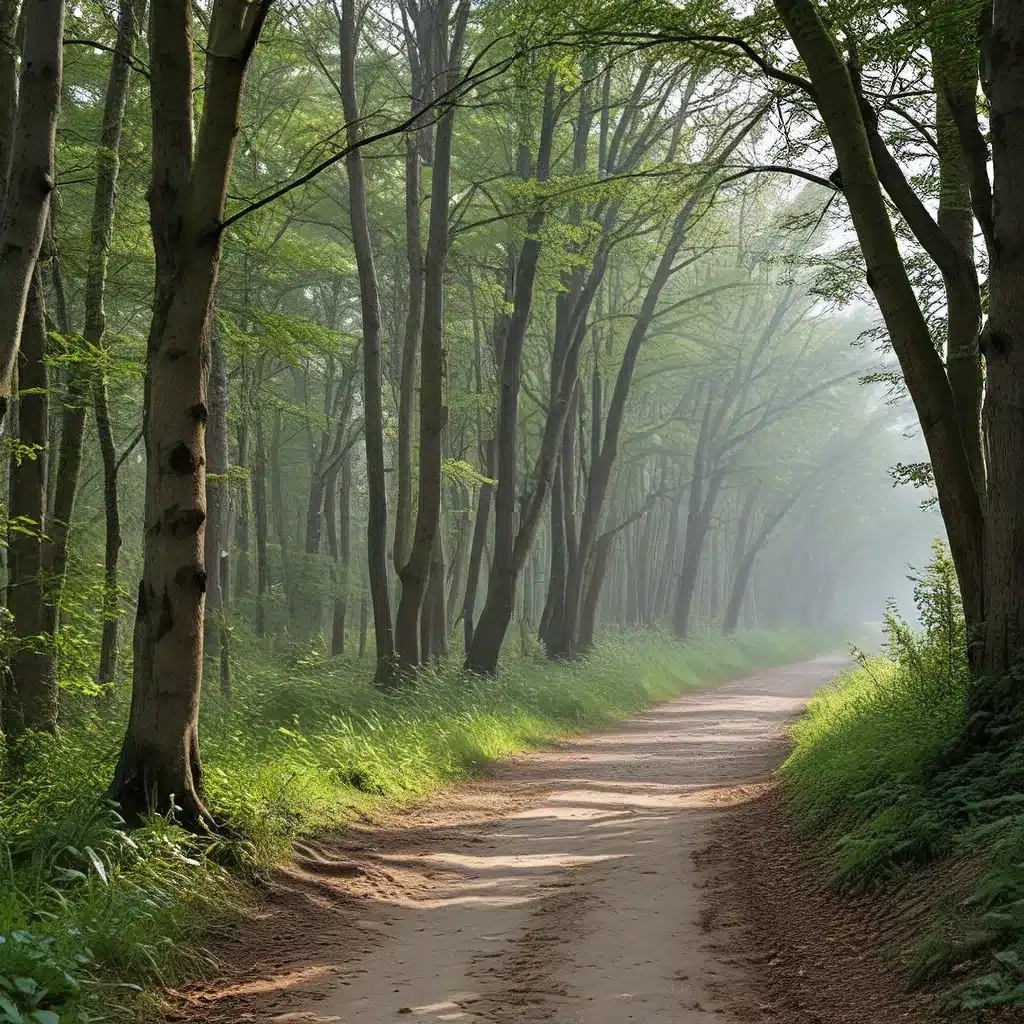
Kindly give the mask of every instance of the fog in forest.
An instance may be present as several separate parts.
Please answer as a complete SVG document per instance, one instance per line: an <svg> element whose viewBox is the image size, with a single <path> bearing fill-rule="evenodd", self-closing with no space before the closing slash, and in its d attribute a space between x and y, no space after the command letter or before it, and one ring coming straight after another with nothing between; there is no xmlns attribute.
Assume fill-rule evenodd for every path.
<svg viewBox="0 0 1024 1024"><path fill-rule="evenodd" d="M979 987L957 1000L971 1008L1024 1000L1019 896L1024 826L1017 818L1024 737L1024 339L1024 15L1020 1L735 0L0 0L0 1023L156 1019L209 965L200 943L252 897L242 881L298 865L306 918L352 895L404 907L448 898L428 871L395 883L376 844L393 844L405 871L407 823L423 812L426 854L477 865L468 885L491 886L485 852L448 851L451 821L413 801L478 775L495 822L522 808L549 822L522 842L559 845L545 871L603 861L593 839L575 849L516 761L507 792L488 785L490 766L532 748L551 801L563 800L560 754L596 823L614 793L645 814L644 785L668 800L650 843L696 850L707 838L690 796L739 787L720 802L762 814L763 843L797 844L770 793L788 787L806 832L827 838L839 888L899 875L902 866L1003 845L983 876L984 939L923 942L922 977L955 948ZM550 964L619 961L620 948L502 966L511 993L568 991ZM651 881L669 855L631 876L648 910L697 885L688 857L667 891ZM398 1015L457 1006L428 970ZM765 883L749 906L803 907L792 933L819 915ZM607 727L614 754L588 768L589 733ZM301 936L280 971L311 977ZM659 984L706 971L658 961ZM656 945L699 946L691 922ZM832 892L824 878L805 878L802 892ZM280 1020L307 1014L280 995ZM860 949L858 936L821 942Z"/></svg>

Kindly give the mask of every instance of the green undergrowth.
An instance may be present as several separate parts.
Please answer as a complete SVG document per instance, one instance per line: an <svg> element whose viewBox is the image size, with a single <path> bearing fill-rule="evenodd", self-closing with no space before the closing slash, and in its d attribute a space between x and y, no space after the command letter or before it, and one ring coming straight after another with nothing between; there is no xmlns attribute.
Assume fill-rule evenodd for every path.
<svg viewBox="0 0 1024 1024"><path fill-rule="evenodd" d="M367 682L367 662L323 658L314 651L274 655L253 644L237 644L230 702L209 686L203 700L201 731L209 806L230 828L231 838L199 843L168 820L156 819L128 834L104 797L125 723L126 697L80 699L67 717L57 738L38 739L21 751L23 781L0 789L0 1022L135 1020L152 1006L149 994L210 969L198 938L231 915L245 898L245 876L287 856L293 839L334 830L364 810L408 801L516 751L605 724L697 685L717 682L809 655L817 644L809 636L752 632L727 638L711 637L682 646L656 634L608 638L584 661L554 665L535 657L512 659L495 681L465 677L455 666L422 676L412 686L384 695Z"/></svg>
<svg viewBox="0 0 1024 1024"><path fill-rule="evenodd" d="M964 627L954 570L946 552L937 547L935 560L915 582L922 629L915 633L890 610L888 657L866 657L856 651L860 665L820 692L793 731L795 748L781 771L800 828L810 835L823 836L834 859L837 885L847 889L868 885L888 885L895 891L908 875L926 865L938 865L933 926L919 946L915 970L917 981L951 987L950 1000L967 1009L1024 1002L1024 742L969 757L951 756L963 734L969 673L964 659Z"/></svg>

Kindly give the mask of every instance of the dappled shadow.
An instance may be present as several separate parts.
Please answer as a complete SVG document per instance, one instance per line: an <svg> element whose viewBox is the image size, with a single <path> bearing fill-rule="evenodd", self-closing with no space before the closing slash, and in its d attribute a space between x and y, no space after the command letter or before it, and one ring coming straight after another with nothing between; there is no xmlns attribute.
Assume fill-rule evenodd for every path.
<svg viewBox="0 0 1024 1024"><path fill-rule="evenodd" d="M578 874L600 870L628 871L639 852L683 829L683 818L747 798L750 783L771 769L773 753L764 742L799 711L808 693L837 667L820 661L770 672L659 706L615 727L494 765L487 778L468 783L381 821L361 821L332 839L306 845L303 857L272 881L268 917L245 925L257 933L237 940L233 954L238 973L249 976L193 996L189 1007L192 1020L270 1020L286 1009L312 1008L310 1019L338 1019L364 1021L391 1019L363 1006L361 972L374 969L369 953L397 920L405 934L423 933L461 959L494 958L487 976L504 977L510 969L509 932L521 928L534 905L547 903ZM426 1003L408 1011L432 1019L505 1019L482 1016L482 1000L443 992L444 1015ZM275 955L260 957L255 947L275 932ZM295 915L305 918L302 932L293 928ZM555 945L547 943L545 956L555 956Z"/></svg>

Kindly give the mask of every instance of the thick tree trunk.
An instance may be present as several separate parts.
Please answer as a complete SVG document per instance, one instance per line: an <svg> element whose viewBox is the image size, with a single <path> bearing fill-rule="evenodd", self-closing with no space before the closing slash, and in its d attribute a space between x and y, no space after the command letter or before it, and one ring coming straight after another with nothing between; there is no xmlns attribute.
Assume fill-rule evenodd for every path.
<svg viewBox="0 0 1024 1024"><path fill-rule="evenodd" d="M447 615L445 603L445 564L443 534L440 530L435 540L421 615L421 633L420 640L421 664L425 665L443 660L448 654Z"/></svg>
<svg viewBox="0 0 1024 1024"><path fill-rule="evenodd" d="M10 662L12 684L4 704L3 731L7 736L17 736L28 730L52 732L56 729L59 701L54 642L57 606L47 598L44 560L47 463L49 423L47 366L45 359L46 333L41 274L37 270L30 288L23 325L17 379L18 392L18 448L11 454L9 516L15 527L9 534L7 604L12 616L12 652Z"/></svg>
<svg viewBox="0 0 1024 1024"><path fill-rule="evenodd" d="M592 570L581 607L579 633L576 650L578 654L585 654L593 648L599 602L615 537L610 533L601 536L596 544Z"/></svg>
<svg viewBox="0 0 1024 1024"><path fill-rule="evenodd" d="M208 417L207 382L210 363L210 316L220 257L221 225L240 118L245 74L269 8L239 0L215 0L210 13L205 80L205 101L193 152L193 72L192 7L184 0L154 0L150 36L151 105L153 128L152 186L149 194L156 267L154 312L147 351L145 539L136 618L132 699L128 727L110 792L131 819L150 811L165 812L176 804L175 816L186 827L199 829L212 823L204 802L197 726L203 657L203 614L208 575L204 560L205 490L205 430Z"/></svg>
<svg viewBox="0 0 1024 1024"><path fill-rule="evenodd" d="M373 607L378 683L386 682L391 676L394 653L394 635L388 586L387 547L387 504L383 429L380 301L373 246L369 228L365 179L360 148L352 148L346 157L349 191L349 208L359 280L362 325L364 430L368 492L367 536L368 580ZM359 140L359 109L357 96L355 59L358 40L355 0L343 0L339 20L341 64L340 84L349 145L354 147Z"/></svg>
<svg viewBox="0 0 1024 1024"><path fill-rule="evenodd" d="M64 0L25 0L21 18L22 52L16 111L11 139L9 163L0 168L0 175L7 174L0 214L0 423L6 414L10 401L11 380L36 265L43 242L54 182L55 135L61 95ZM9 80L4 90L8 94L4 104L10 104Z"/></svg>
<svg viewBox="0 0 1024 1024"><path fill-rule="evenodd" d="M6 175L12 151L18 100L18 65L20 50L18 35L19 0L0 0L0 198L6 187Z"/></svg>
<svg viewBox="0 0 1024 1024"><path fill-rule="evenodd" d="M845 62L812 0L773 0L807 68L813 87L815 100L833 144L844 191L867 267L867 280L877 300L909 392L916 409L933 468L938 498L958 575L970 632L977 633L987 618L983 577L985 524L983 520L981 496L975 482L960 425L960 420L946 371L934 345L905 266L886 208L858 97ZM989 388L1001 389L998 381L990 381Z"/></svg>
<svg viewBox="0 0 1024 1024"><path fill-rule="evenodd" d="M982 669L989 677L1004 677L1024 659L1024 398L1024 162L1021 157L1024 140L1024 8L1010 0L999 0L994 4L986 87L990 105L993 175L994 244L989 275L989 316L981 342L987 367L984 424L988 458L989 488L985 535L985 624ZM1013 682L1001 700L998 687L980 685L971 701L975 708L1024 715L1024 705L1019 682ZM1008 698L1011 707L1000 706Z"/></svg>

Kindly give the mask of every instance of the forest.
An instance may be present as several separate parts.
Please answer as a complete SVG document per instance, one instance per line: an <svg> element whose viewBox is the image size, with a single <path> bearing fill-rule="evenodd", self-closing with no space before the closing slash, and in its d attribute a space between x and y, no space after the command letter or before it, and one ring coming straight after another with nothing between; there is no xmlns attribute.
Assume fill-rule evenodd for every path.
<svg viewBox="0 0 1024 1024"><path fill-rule="evenodd" d="M310 840L483 771L502 758L626 718L683 692L854 644L855 669L811 704L779 779L792 798L795 834L815 833L836 863L836 889L948 858L981 858L975 909L924 958L928 983L946 989L951 964L970 963L957 1006L1024 1004L1020 783L1024 775L1024 288L1024 9L1014 0L736 0L193 0L0 0L0 488L5 526L0 570L0 1022L147 1020L165 1012L164 992L218 971L205 943L211 923L244 913L261 881Z"/></svg>

